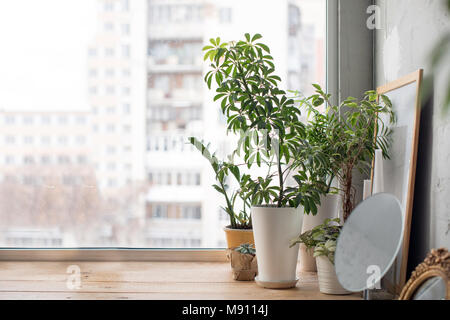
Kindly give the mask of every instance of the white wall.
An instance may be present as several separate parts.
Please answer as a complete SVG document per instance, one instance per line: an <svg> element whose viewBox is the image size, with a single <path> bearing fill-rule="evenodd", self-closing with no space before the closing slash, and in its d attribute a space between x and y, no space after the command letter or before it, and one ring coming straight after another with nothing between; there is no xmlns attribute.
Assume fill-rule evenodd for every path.
<svg viewBox="0 0 450 320"><path fill-rule="evenodd" d="M450 114L444 117L442 113L442 106L446 92L443 74L448 74L449 68L440 74L434 76L434 93L432 101L428 102L422 112L419 143L418 163L416 177L416 184L412 226L409 269L421 262L426 254L431 248L442 247L450 247ZM444 5L444 1L438 0L377 0L376 4L380 6L382 19L382 29L376 31L375 54L375 77L377 86L393 80L421 68L425 70L425 76L430 75L430 70L428 60L430 51L436 42L450 26L449 15Z"/></svg>

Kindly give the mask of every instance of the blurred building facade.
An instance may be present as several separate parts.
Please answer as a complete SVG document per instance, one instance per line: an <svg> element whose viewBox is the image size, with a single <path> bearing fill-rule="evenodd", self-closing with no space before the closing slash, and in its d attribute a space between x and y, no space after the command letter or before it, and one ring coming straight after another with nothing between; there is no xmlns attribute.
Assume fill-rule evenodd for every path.
<svg viewBox="0 0 450 320"><path fill-rule="evenodd" d="M305 23L303 5L312 6L317 0L246 0L97 0L97 31L87 51L86 88L90 109L85 112L46 113L42 112L1 112L0 145L4 151L0 172L2 217L0 246L88 246L183 247L225 247L223 228L229 220L220 207L223 198L210 186L214 183L214 175L208 163L188 142L188 137L196 136L210 143L223 156L232 151L225 133L226 120L213 100L214 92L208 90L202 79L209 65L203 61L202 47L219 34L224 41L242 38L245 32L262 34L264 43L269 44L277 66L276 73L283 79L284 89L299 89L309 95L309 83L324 81L323 42L311 19ZM15 196L8 197L12 189Z"/></svg>

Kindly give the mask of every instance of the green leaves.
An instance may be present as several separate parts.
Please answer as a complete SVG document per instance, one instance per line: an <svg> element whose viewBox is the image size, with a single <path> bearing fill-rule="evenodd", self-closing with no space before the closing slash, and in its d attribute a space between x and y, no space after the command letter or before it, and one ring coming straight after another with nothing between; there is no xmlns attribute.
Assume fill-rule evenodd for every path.
<svg viewBox="0 0 450 320"><path fill-rule="evenodd" d="M312 150L316 150L308 164L314 166L320 181L326 185L327 193L330 189L331 183L335 177L338 178L341 189L344 216L347 217L353 209L354 190L352 186L352 171L356 169L365 173L370 167L376 148L382 149L385 157L389 157L390 133L389 127L382 119L392 124L395 120L395 116L392 110L392 104L387 96L380 95L379 100L376 91L367 91L364 95L363 99L359 100L353 97L348 97L337 106L330 103L330 95L326 94L319 85L313 85L317 92L311 97L300 99L300 104L308 112L309 124L307 128L307 136ZM315 108L325 103L328 105L325 113L318 112ZM307 203L304 207L311 208L311 204Z"/></svg>
<svg viewBox="0 0 450 320"><path fill-rule="evenodd" d="M336 248L336 243L342 228L339 224L341 220L337 218L335 219L326 219L321 225L317 226L311 230L307 231L291 241L290 248L299 243L303 243L308 249L314 249L313 257L323 256L327 256L330 261L334 264L334 255Z"/></svg>
<svg viewBox="0 0 450 320"><path fill-rule="evenodd" d="M253 42L257 40L262 38L262 35L260 34L256 34L252 37L251 42Z"/></svg>
<svg viewBox="0 0 450 320"><path fill-rule="evenodd" d="M265 51L270 54L270 50L268 46L262 43L256 43L256 46L260 47Z"/></svg>
<svg viewBox="0 0 450 320"><path fill-rule="evenodd" d="M275 66L268 46L260 41L263 35L246 33L243 40L224 43L218 38L211 39L209 44L204 47L205 59L211 61L209 69L204 78L206 85L211 89L214 81L217 86L213 100L218 102L223 113L227 118L227 130L239 135L239 139L234 153L245 161L240 169L253 170L254 166L267 169L267 175L254 178L242 173L238 168L226 163L218 164L216 169L226 175L231 173L241 186L237 194L243 201L244 205L276 204L280 207L285 206L303 206L306 213L316 214L321 195L326 189L321 175L327 162L322 150L309 143L307 135L309 129L301 121L301 111L293 98L288 96L286 92L278 88L281 78L275 74ZM330 97L321 91L322 95L317 94L312 103L319 107ZM285 183L290 174L294 175L297 185L292 186ZM232 203L237 198L232 195L228 197ZM218 172L217 176L220 181L222 177ZM239 221L239 215L235 214L237 221Z"/></svg>
<svg viewBox="0 0 450 320"><path fill-rule="evenodd" d="M253 245L251 244L241 244L240 246L235 248L234 250L241 253L242 254L246 254L255 255L256 253L256 251Z"/></svg>

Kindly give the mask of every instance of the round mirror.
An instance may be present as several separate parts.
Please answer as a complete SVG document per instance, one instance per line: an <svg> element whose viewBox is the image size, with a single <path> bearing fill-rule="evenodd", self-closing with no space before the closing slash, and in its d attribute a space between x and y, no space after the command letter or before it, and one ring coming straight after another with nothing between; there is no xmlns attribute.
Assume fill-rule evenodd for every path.
<svg viewBox="0 0 450 320"><path fill-rule="evenodd" d="M435 276L430 278L423 282L420 286L415 292L412 297L412 300L445 300L447 296L447 282L441 277Z"/></svg>
<svg viewBox="0 0 450 320"><path fill-rule="evenodd" d="M395 196L385 193L378 193L359 204L353 211L345 223L338 239L335 255L335 267L338 280L345 289L355 292L362 291L373 287L386 273L393 263L400 249L403 235L403 219L401 205Z"/></svg>

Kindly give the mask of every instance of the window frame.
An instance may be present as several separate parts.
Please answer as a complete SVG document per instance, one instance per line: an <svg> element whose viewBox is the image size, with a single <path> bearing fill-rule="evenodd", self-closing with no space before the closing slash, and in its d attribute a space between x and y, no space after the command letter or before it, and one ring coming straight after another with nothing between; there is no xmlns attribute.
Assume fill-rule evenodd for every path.
<svg viewBox="0 0 450 320"><path fill-rule="evenodd" d="M183 261L204 262L226 262L225 248L210 248L140 248L118 247L97 247L93 248L89 247L61 248L18 248L0 247L0 261L156 261L170 261L179 262ZM326 89L336 98L339 85L338 72L338 56L339 46L338 42L339 0L326 0L326 64L325 68L326 78Z"/></svg>

